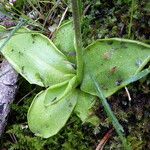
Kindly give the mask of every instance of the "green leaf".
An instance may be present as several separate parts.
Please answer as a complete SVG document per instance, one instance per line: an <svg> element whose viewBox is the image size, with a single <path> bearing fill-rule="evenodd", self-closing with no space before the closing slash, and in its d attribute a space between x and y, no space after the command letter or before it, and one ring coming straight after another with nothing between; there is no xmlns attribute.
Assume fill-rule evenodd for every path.
<svg viewBox="0 0 150 150"><path fill-rule="evenodd" d="M78 91L78 100L75 108L74 111L77 115L82 121L83 123L88 122L92 123L94 125L99 125L100 120L98 119L94 113L93 108L93 107L95 104L97 97L91 95L81 91Z"/></svg>
<svg viewBox="0 0 150 150"><path fill-rule="evenodd" d="M3 49L2 52L3 54L6 58L11 64L17 72L18 72L27 80L32 84L36 84L42 86L50 86L63 82L70 80L75 74L75 71L71 63L67 61L67 59L63 53L61 53L49 39L43 35L36 33L26 32L28 33L23 33L17 34L11 38ZM0 40L0 46L3 44L4 40Z"/></svg>
<svg viewBox="0 0 150 150"><path fill-rule="evenodd" d="M77 80L77 76L74 76L68 83L68 81L55 85L50 87L49 89L51 92L51 97L53 98L50 98L54 100L50 101L48 100L50 99L49 94L46 94L45 99L45 105L48 106L56 103L64 97L69 93L73 90L71 89L75 89L75 87L76 87L78 83ZM67 88L66 86L67 83Z"/></svg>
<svg viewBox="0 0 150 150"><path fill-rule="evenodd" d="M130 78L134 77L134 75L141 71L142 68L147 64L150 59L150 46L146 44L136 41L122 39L114 38L112 39L107 39L99 40L89 46L85 49L84 56L85 63L84 70L84 76L83 81L81 85L81 90L82 90L93 95L97 95L96 91L89 75L90 71L92 76L93 74L99 83L100 84L105 96L107 97L111 95L121 88L132 82L132 79L130 83ZM128 82L124 81L128 80Z"/></svg>
<svg viewBox="0 0 150 150"><path fill-rule="evenodd" d="M40 93L36 96L31 105L28 114L28 122L30 130L36 134L36 135L41 137L46 138L50 137L58 133L63 126L65 125L73 110L76 104L77 100L77 91L75 90L70 91L67 95L63 96L60 100L55 103L51 105L46 105L45 101L46 102L50 102L49 103L56 100L56 97L59 96L59 93L62 93L63 89L67 88L67 84L65 84L59 87L55 87L54 90L51 87L47 89L47 90Z"/></svg>
<svg viewBox="0 0 150 150"><path fill-rule="evenodd" d="M75 63L76 53L75 54L74 40L74 36L73 23L72 21L67 21L69 22L65 23L56 31L54 41L53 41L57 48L60 50L67 56L68 60L74 63Z"/></svg>

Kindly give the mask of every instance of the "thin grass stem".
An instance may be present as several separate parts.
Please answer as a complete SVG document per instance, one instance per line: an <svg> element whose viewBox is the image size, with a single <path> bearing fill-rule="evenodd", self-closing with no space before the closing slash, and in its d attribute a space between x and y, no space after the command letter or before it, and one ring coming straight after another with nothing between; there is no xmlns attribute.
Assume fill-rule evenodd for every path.
<svg viewBox="0 0 150 150"><path fill-rule="evenodd" d="M112 123L116 131L119 136L119 137L122 142L123 146L125 150L131 150L130 143L128 143L126 138L124 136L124 131L122 126L119 122L115 115L114 116L113 112L110 107L103 93L99 84L96 80L94 76L91 75L91 79L92 79L95 86L95 88L96 90L101 103L102 103L103 106L105 111L106 111L107 115L109 119Z"/></svg>

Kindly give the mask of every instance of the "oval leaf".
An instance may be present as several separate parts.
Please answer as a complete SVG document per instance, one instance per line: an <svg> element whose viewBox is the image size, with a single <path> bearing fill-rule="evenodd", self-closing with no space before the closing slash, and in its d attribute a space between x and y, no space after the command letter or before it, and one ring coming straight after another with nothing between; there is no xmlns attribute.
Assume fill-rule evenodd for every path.
<svg viewBox="0 0 150 150"><path fill-rule="evenodd" d="M105 96L107 97L111 95L124 86L125 86L130 83L124 82L127 80L131 78L143 68L147 63L150 59L150 46L146 44L140 42L129 40L115 38L113 39L106 39L97 41L89 46L85 49L84 57L85 63L84 72L84 76L83 81L81 85L81 89L85 92L98 96L90 78L89 73L93 74L98 82L100 84Z"/></svg>
<svg viewBox="0 0 150 150"><path fill-rule="evenodd" d="M93 109L94 106L96 101L97 97L91 95L81 91L78 91L78 100L75 108L74 111L77 115L82 121L83 123L88 122L92 123L94 125L99 125L100 121L96 115L94 114Z"/></svg>
<svg viewBox="0 0 150 150"><path fill-rule="evenodd" d="M60 100L56 103L52 105L47 106L45 105L45 96L50 98L46 100L47 101L51 102L54 101L56 99L57 95L60 91L60 94L62 91L61 87L55 88L55 90L58 91L54 94L52 89L50 88L45 91L38 94L33 101L28 112L28 122L30 130L33 132L38 136L46 138L50 137L58 133L63 126L65 125L73 110L76 104L77 98L76 94L77 95L75 90L70 92L68 95L66 95ZM61 86L63 86L62 88L64 88L64 85Z"/></svg>
<svg viewBox="0 0 150 150"><path fill-rule="evenodd" d="M38 33L33 33L29 32L27 33L23 33L17 34L11 38L3 49L2 52L3 54L6 58L11 64L17 72L18 72L27 80L32 84L36 84L42 86L49 86L69 80L74 76L75 71L73 68L71 63L67 61L67 59L64 54L60 52L50 40L46 37L45 36ZM4 41L2 40L1 39L0 45L2 45Z"/></svg>
<svg viewBox="0 0 150 150"><path fill-rule="evenodd" d="M69 21L65 23L61 26L58 29L55 34L55 37L53 41L57 48L60 50L67 56L68 60L74 63L75 63L76 56L75 52L74 41L74 36L75 36L73 28L73 22L71 21Z"/></svg>

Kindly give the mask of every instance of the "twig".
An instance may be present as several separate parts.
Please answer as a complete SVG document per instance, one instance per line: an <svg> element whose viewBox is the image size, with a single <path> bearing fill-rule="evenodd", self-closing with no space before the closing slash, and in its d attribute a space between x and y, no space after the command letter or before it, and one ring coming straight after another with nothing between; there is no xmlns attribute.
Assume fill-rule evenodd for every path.
<svg viewBox="0 0 150 150"><path fill-rule="evenodd" d="M83 16L86 15L87 12L91 5L89 4L85 9L83 13Z"/></svg>
<svg viewBox="0 0 150 150"><path fill-rule="evenodd" d="M17 103L17 105L23 100L31 94L37 89L35 88L32 90L20 99Z"/></svg>
<svg viewBox="0 0 150 150"><path fill-rule="evenodd" d="M34 10L37 12L40 18L44 19L44 17L41 13L39 10L38 12L38 10L33 4L31 1L27 1L33 9Z"/></svg>
<svg viewBox="0 0 150 150"><path fill-rule="evenodd" d="M131 97L127 87L125 87L126 92L128 97L128 100L131 101Z"/></svg>
<svg viewBox="0 0 150 150"><path fill-rule="evenodd" d="M53 36L54 34L59 28L68 10L68 8L67 6L63 14L62 15L62 16L57 27L54 32L51 32L49 36L50 39L53 39L55 37Z"/></svg>
<svg viewBox="0 0 150 150"><path fill-rule="evenodd" d="M62 16L58 25L57 30L59 28L62 22L63 21L68 10L68 7L67 7L62 15Z"/></svg>
<svg viewBox="0 0 150 150"><path fill-rule="evenodd" d="M52 7L48 13L48 15L47 15L43 24L43 28L44 28L47 22L48 18L52 17L51 16L52 11L57 8L57 7L59 4L60 0L57 0L56 4Z"/></svg>
<svg viewBox="0 0 150 150"><path fill-rule="evenodd" d="M103 146L104 147L106 143L112 135L113 129L110 129L104 136L103 138L99 143L95 150L103 150Z"/></svg>

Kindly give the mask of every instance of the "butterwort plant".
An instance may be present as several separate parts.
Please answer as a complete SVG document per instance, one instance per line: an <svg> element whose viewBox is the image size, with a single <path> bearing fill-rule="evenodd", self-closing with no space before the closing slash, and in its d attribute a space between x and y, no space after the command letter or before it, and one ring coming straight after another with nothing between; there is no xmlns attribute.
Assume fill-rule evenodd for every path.
<svg viewBox="0 0 150 150"><path fill-rule="evenodd" d="M2 53L18 73L24 77L30 84L35 84L46 89L37 94L33 100L28 112L27 119L30 130L38 136L45 138L48 138L58 133L65 125L71 114L74 113L84 122L90 122L96 125L99 123L99 119L92 113L92 109L98 97L107 98L122 88L146 75L150 72L149 68L143 70L144 66L150 61L150 45L137 41L126 39L115 38L105 39L98 39L85 48L82 46L81 27L81 17L80 0L72 0L73 21L68 21L59 28L55 34L55 37L53 41L39 33L31 31L25 28L19 29L2 48ZM0 46L4 44L5 39L4 38L0 40ZM1 34L5 29L1 27ZM100 92L98 86L100 86Z"/></svg>

